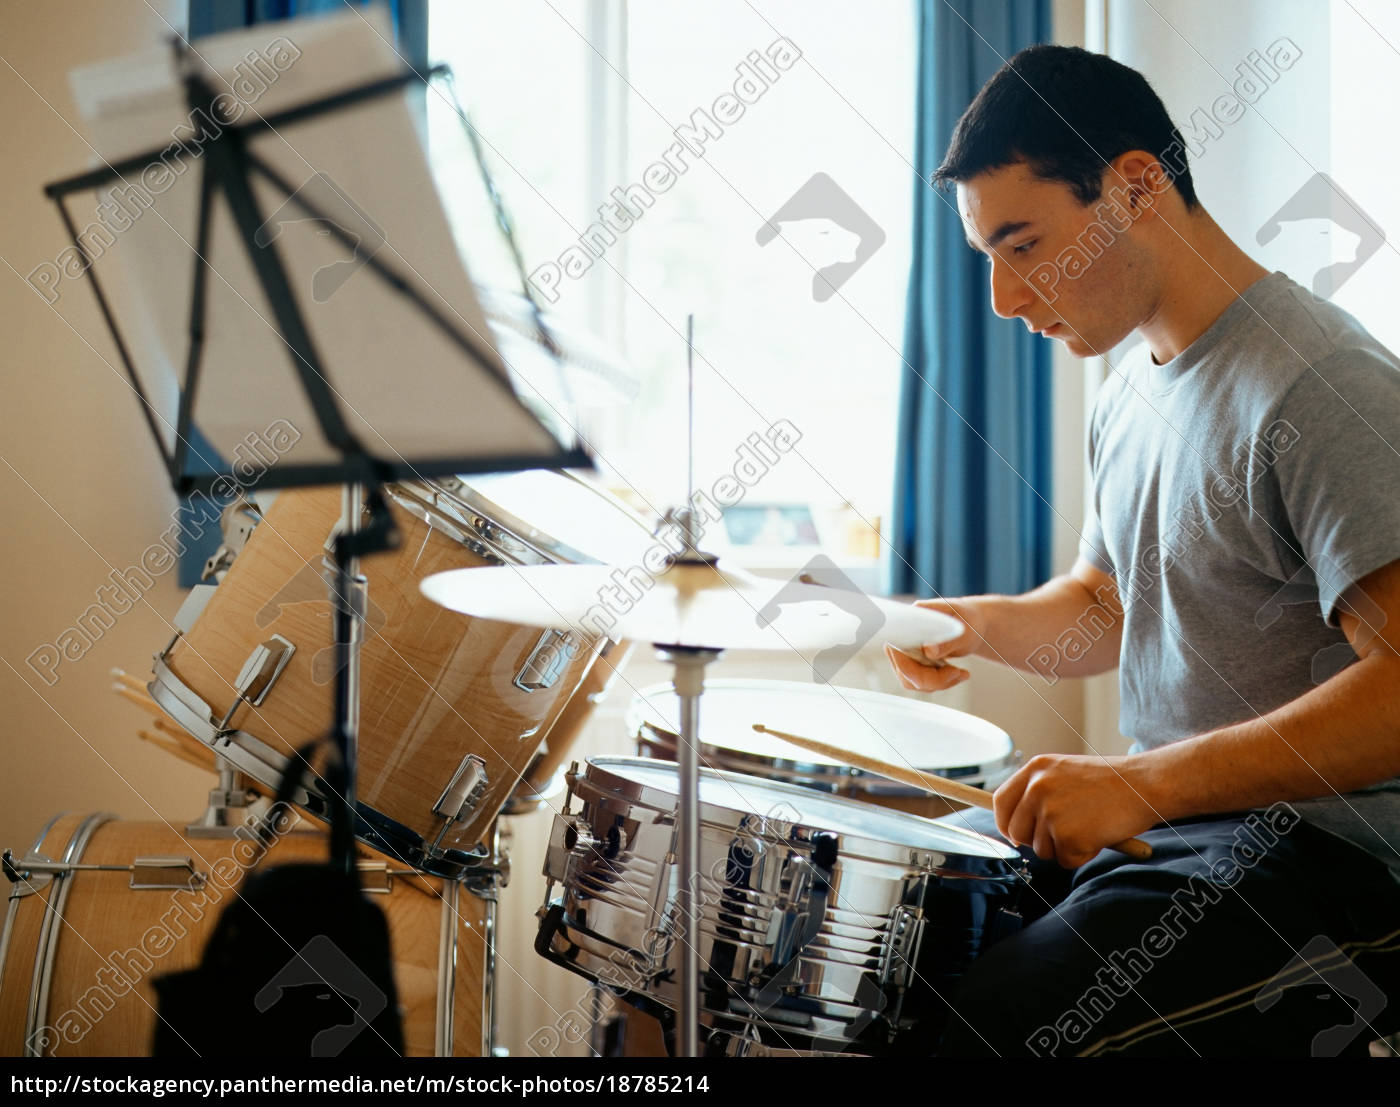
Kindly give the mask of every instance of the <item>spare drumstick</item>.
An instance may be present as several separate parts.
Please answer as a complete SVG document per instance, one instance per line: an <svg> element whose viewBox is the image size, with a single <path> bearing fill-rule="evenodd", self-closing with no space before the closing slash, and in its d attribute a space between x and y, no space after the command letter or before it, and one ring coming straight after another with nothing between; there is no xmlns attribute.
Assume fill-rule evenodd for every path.
<svg viewBox="0 0 1400 1107"><path fill-rule="evenodd" d="M141 729L137 732L139 738L152 744L162 751L205 771L214 771L214 766L209 751L202 746L198 751L187 748L171 736L161 732Z"/></svg>
<svg viewBox="0 0 1400 1107"><path fill-rule="evenodd" d="M120 668L112 668L110 674L116 682L144 695L146 691L146 682Z"/></svg>
<svg viewBox="0 0 1400 1107"><path fill-rule="evenodd" d="M113 689L119 696L136 706L141 708L158 719L163 713L159 707L144 690L136 691L123 684L114 684Z"/></svg>
<svg viewBox="0 0 1400 1107"><path fill-rule="evenodd" d="M994 806L992 793L963 783L891 764L814 739L771 728L761 724L754 724L752 729L772 736L812 752L906 785L975 807L992 810ZM1139 860L1149 859L1152 855L1151 847L1139 839L1133 838L1113 844L1109 848Z"/></svg>

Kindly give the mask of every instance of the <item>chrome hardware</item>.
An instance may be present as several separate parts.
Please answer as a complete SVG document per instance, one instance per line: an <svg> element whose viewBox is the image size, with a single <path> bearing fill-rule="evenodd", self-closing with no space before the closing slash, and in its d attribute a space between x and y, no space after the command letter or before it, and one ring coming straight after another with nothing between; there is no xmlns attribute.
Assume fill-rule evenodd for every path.
<svg viewBox="0 0 1400 1107"><path fill-rule="evenodd" d="M459 920L458 907L459 885L455 880L443 884L441 902L435 1023L435 1055L442 1057L452 1056L454 1051L455 1019L455 994Z"/></svg>
<svg viewBox="0 0 1400 1107"><path fill-rule="evenodd" d="M899 904L891 914L878 972L879 981L882 987L893 986L902 989L908 986L913 975L922 942L925 920L922 910Z"/></svg>
<svg viewBox="0 0 1400 1107"><path fill-rule="evenodd" d="M4 877L13 885L9 898L18 899L38 892L51 882L55 874L44 866L55 864L41 855L31 853L21 860L15 860L12 850L6 849L0 857L0 866L3 870Z"/></svg>
<svg viewBox="0 0 1400 1107"><path fill-rule="evenodd" d="M483 758L475 754L468 754L463 759L447 787L432 808L434 813L446 819L449 823L465 819L484 795L489 785L486 763Z"/></svg>
<svg viewBox="0 0 1400 1107"><path fill-rule="evenodd" d="M496 1055L498 1031L497 1022L499 975L497 970L498 942L498 900L495 895L486 899L484 918L485 961L484 965L481 1019L481 1057L491 1057Z"/></svg>
<svg viewBox="0 0 1400 1107"><path fill-rule="evenodd" d="M390 870L386 862L377 862L362 860L357 865L362 890L368 894L391 894L396 870Z"/></svg>
<svg viewBox="0 0 1400 1107"><path fill-rule="evenodd" d="M215 726L219 733L225 731L235 712L244 701L259 707L297 649L290 641L279 635L274 635L269 640L255 647L242 667L234 685L236 696L222 718Z"/></svg>
<svg viewBox="0 0 1400 1107"><path fill-rule="evenodd" d="M815 873L804 857L792 856L786 867L788 871L783 892L770 917L767 943L770 949L771 963L776 966L785 966L799 954L809 939L809 923L815 908L819 915L824 906L824 897L814 904L813 886Z"/></svg>
<svg viewBox="0 0 1400 1107"><path fill-rule="evenodd" d="M583 818L562 814L555 816L546 852L543 874L550 880L565 882L572 880L577 863L601 844L591 833L590 824Z"/></svg>
<svg viewBox="0 0 1400 1107"><path fill-rule="evenodd" d="M580 856L591 853L599 849L602 843L590 833L586 823L579 820L569 820L564 833L563 847L571 853Z"/></svg>
<svg viewBox="0 0 1400 1107"><path fill-rule="evenodd" d="M291 642L279 635L274 635L271 639L255 648L241 670L234 687L240 696L255 706L260 705L294 653L296 648Z"/></svg>
<svg viewBox="0 0 1400 1107"><path fill-rule="evenodd" d="M553 560L516 534L467 506L443 480L434 483L402 482L388 487L387 492L398 505L432 527L438 529L477 556L497 565L542 563ZM455 490L465 487L458 481Z"/></svg>
<svg viewBox="0 0 1400 1107"><path fill-rule="evenodd" d="M251 734L236 729L217 731L212 710L199 695L176 675L161 656L154 661L154 678L148 686L149 694L164 711L190 734L233 768L264 784L274 784L283 777L288 761L287 755ZM409 865L428 874L455 880L478 868L483 858L482 852L438 848L447 824L435 843L361 804L358 817L373 830L372 843ZM290 802L321 818L328 813L328 802L315 782L305 782L293 791Z"/></svg>
<svg viewBox="0 0 1400 1107"><path fill-rule="evenodd" d="M242 551L252 533L262 518L261 509L249 499L241 499L230 504L224 509L221 520L223 540L216 552L206 561L200 579L206 581L213 577L221 581L223 575Z"/></svg>
<svg viewBox="0 0 1400 1107"><path fill-rule="evenodd" d="M509 886L511 871L511 848L514 832L507 820L498 819L496 823L492 850L491 867L496 874L499 888L505 888Z"/></svg>
<svg viewBox="0 0 1400 1107"><path fill-rule="evenodd" d="M43 1039L36 1037L39 1029L48 1025L48 1007L56 959L57 937L72 886L71 881L61 881L51 894L41 923L29 993L24 1031L25 1051L27 1056L41 1055ZM62 860L58 865L75 867L94 833L113 816L104 812L86 816L73 833L64 849ZM43 840L42 836L35 844L27 861L37 857ZM17 905L11 904L12 913Z"/></svg>
<svg viewBox="0 0 1400 1107"><path fill-rule="evenodd" d="M576 638L572 632L550 629L544 631L514 680L515 686L528 693L548 689L556 683L576 653Z"/></svg>
<svg viewBox="0 0 1400 1107"><path fill-rule="evenodd" d="M168 888L182 888L193 891L203 888L207 878L196 870L192 859L188 857L137 857L130 867L131 876L129 886L133 890L158 890Z"/></svg>
<svg viewBox="0 0 1400 1107"><path fill-rule="evenodd" d="M224 837L235 836L240 828L246 828L271 805L266 797L257 796L248 786L244 775L231 767L222 756L218 756L219 778L217 786L209 791L208 807L198 821L187 826L184 833L191 837Z"/></svg>
<svg viewBox="0 0 1400 1107"><path fill-rule="evenodd" d="M67 861L55 862L33 852L17 862L8 849L0 860L5 877L18 886L11 892L11 898L18 898L38 891L54 878L85 871L126 872L130 874L129 889L134 890L164 889L173 887L199 891L207 881L206 876L197 871L191 858L174 856L156 857L136 857L130 865L98 864L83 864Z"/></svg>

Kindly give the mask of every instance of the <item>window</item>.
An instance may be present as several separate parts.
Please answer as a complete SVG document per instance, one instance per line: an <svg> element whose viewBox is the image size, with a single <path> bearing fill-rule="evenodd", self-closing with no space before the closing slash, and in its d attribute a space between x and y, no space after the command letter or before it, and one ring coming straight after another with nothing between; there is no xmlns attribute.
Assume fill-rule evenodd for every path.
<svg viewBox="0 0 1400 1107"><path fill-rule="evenodd" d="M707 489L735 467L747 436L785 419L801 434L795 450L770 465L744 495L744 504L809 504L826 552L851 564L874 555L873 537L861 523L885 515L890 494L911 230L916 58L915 8L904 1L858 6L824 0L679 6L582 0L533 0L505 6L439 2L431 8L430 53L454 67L460 92L488 146L486 154L517 225L525 263L562 317L582 323L623 353L639 378L635 396L593 395L580 420L613 482L659 510L683 501L686 481L686 315L696 315L696 488ZM430 96L430 136L461 247L477 279L510 287L514 281L459 127L439 98ZM782 211L781 236L760 244L760 228ZM835 294L814 279L814 266L830 265ZM627 204L605 220L600 204Z"/></svg>

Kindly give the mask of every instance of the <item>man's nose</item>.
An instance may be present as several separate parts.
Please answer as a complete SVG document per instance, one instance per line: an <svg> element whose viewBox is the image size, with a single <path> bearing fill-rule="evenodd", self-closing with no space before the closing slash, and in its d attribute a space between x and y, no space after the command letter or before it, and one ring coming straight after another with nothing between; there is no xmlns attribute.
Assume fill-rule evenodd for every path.
<svg viewBox="0 0 1400 1107"><path fill-rule="evenodd" d="M1022 279L1009 264L994 256L991 263L990 291L992 309L999 317L1010 318L1023 315L1034 299L1034 294L1028 283Z"/></svg>

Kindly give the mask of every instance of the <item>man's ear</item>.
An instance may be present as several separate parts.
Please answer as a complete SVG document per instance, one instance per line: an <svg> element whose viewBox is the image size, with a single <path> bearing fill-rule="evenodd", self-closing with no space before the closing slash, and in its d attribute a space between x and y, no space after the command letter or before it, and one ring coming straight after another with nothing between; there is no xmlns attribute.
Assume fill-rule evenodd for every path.
<svg viewBox="0 0 1400 1107"><path fill-rule="evenodd" d="M1135 150L1123 153L1109 164L1105 177L1108 193L1116 199L1118 207L1133 221L1155 217L1157 197L1171 186L1172 181L1156 157L1145 151Z"/></svg>

